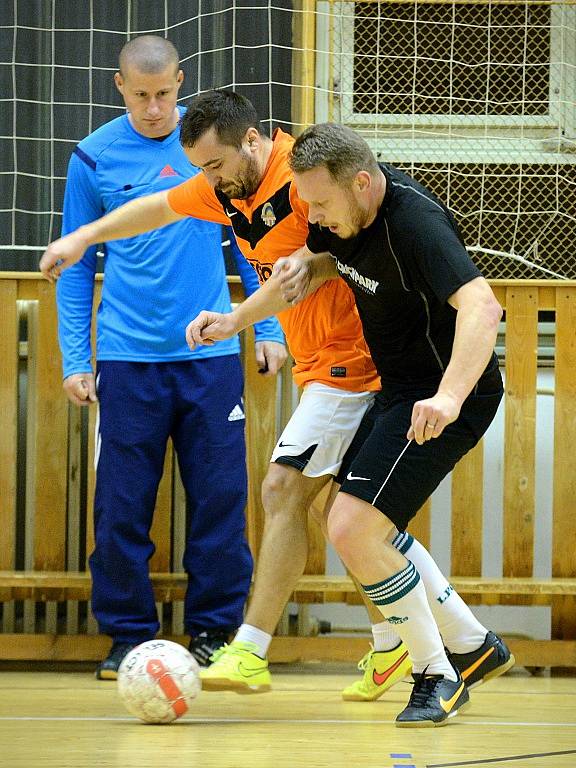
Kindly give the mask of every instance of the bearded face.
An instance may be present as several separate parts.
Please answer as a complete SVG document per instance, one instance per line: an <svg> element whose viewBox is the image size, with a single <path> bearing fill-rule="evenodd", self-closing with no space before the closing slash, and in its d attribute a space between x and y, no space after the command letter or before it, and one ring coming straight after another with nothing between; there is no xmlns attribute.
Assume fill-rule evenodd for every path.
<svg viewBox="0 0 576 768"><path fill-rule="evenodd" d="M246 199L252 196L256 191L259 185L260 181L257 163L255 157L250 153L241 148L238 152L239 165L236 174L231 178L222 176L221 180L215 184L215 189L221 192L231 199Z"/></svg>
<svg viewBox="0 0 576 768"><path fill-rule="evenodd" d="M202 135L192 147L184 147L185 153L192 164L202 169L210 184L216 191L221 192L231 199L247 199L255 193L261 181L261 173L259 169L257 154L251 149L255 143L253 139L245 137L240 147L222 144L213 127Z"/></svg>
<svg viewBox="0 0 576 768"><path fill-rule="evenodd" d="M353 187L336 183L325 167L318 167L304 172L295 174L295 181L299 196L309 205L309 221L328 229L334 234L343 239L348 239L354 237L367 225L369 218L369 210L354 193Z"/></svg>

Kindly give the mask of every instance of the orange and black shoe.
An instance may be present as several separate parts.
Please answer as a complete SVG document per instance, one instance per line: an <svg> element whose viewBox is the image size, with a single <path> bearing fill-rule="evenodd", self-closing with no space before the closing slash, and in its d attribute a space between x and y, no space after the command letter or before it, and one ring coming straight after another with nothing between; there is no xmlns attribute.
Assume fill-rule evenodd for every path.
<svg viewBox="0 0 576 768"><path fill-rule="evenodd" d="M450 660L460 673L469 690L503 674L515 665L515 658L501 638L489 630L484 642L477 650L467 653L460 654L450 653Z"/></svg>
<svg viewBox="0 0 576 768"><path fill-rule="evenodd" d="M396 718L396 727L435 727L447 724L448 719L453 717L466 709L469 703L469 696L467 688L459 673L456 681L452 681L441 675L427 674L425 669L423 673L413 673L414 685L407 707Z"/></svg>

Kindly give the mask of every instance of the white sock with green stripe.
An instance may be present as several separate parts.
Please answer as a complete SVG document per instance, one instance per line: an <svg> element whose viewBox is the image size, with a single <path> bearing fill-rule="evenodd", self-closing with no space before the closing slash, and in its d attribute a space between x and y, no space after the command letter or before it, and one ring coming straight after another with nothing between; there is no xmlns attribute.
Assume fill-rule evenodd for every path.
<svg viewBox="0 0 576 768"><path fill-rule="evenodd" d="M411 657L414 672L419 673L426 670L428 674L439 674L455 682L456 674L445 653L444 645L426 597L426 591L414 564L409 562L406 568L383 581L370 585L362 585L365 592L404 641Z"/></svg>
<svg viewBox="0 0 576 768"><path fill-rule="evenodd" d="M259 649L255 654L265 659L272 639L271 635L249 624L242 624L238 630L234 638L234 642L249 642L254 644Z"/></svg>
<svg viewBox="0 0 576 768"><path fill-rule="evenodd" d="M410 534L404 532L397 535L391 543L409 560L414 563L424 584L429 604L446 647L453 653L468 653L477 649L483 644L488 630L477 620L471 610L449 583L426 548Z"/></svg>

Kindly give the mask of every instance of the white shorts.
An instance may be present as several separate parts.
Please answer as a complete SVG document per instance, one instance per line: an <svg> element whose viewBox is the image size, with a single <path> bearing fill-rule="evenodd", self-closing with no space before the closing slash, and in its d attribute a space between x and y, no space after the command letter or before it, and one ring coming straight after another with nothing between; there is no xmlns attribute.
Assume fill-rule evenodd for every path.
<svg viewBox="0 0 576 768"><path fill-rule="evenodd" d="M310 477L319 477L325 475L336 475L348 448L368 407L372 404L375 392L353 392L340 390L320 383L312 383L305 387L299 403L283 432L272 454L270 461L295 467L304 475Z"/></svg>

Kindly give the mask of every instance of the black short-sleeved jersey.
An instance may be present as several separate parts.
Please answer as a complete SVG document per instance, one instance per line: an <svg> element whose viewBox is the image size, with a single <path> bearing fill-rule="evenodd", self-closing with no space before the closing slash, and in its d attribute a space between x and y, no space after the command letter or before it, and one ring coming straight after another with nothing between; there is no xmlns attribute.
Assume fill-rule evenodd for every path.
<svg viewBox="0 0 576 768"><path fill-rule="evenodd" d="M380 164L386 180L385 196L374 222L352 239L342 239L317 225L310 225L307 246L315 253L328 251L333 255L339 272L354 292L367 343L381 378L384 392L437 387L450 359L455 331L456 311L446 300L464 284L482 275L469 257L451 213L428 191L414 180L390 165ZM497 370L497 361L494 354L482 378Z"/></svg>

